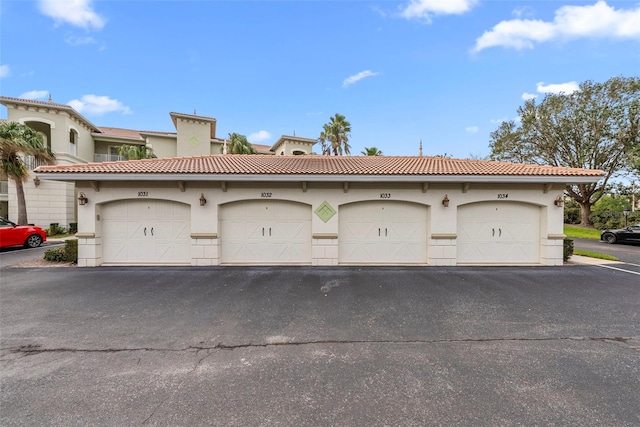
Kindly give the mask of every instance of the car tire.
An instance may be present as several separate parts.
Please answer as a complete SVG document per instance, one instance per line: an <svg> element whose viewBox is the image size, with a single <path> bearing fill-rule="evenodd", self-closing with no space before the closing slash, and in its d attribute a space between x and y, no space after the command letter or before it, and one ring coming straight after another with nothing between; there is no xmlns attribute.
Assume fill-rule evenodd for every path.
<svg viewBox="0 0 640 427"><path fill-rule="evenodd" d="M42 243L43 240L41 236L37 234L33 234L28 237L26 241L24 246L27 248L34 248L39 247Z"/></svg>
<svg viewBox="0 0 640 427"><path fill-rule="evenodd" d="M603 241L609 244L614 244L617 242L617 238L614 234L610 233L607 233L602 236Z"/></svg>

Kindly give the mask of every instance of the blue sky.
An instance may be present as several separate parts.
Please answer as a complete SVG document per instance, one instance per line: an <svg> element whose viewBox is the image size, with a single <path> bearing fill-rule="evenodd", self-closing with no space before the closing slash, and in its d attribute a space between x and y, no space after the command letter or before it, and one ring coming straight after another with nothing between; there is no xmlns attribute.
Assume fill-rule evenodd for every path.
<svg viewBox="0 0 640 427"><path fill-rule="evenodd" d="M332 114L343 113L352 124L351 143L353 155L368 147L375 146L388 155L417 155L421 138L425 155L447 154L454 157L487 156L490 133L505 119L513 119L524 98L562 91L571 92L584 80L604 81L610 77L640 75L640 1L505 1L465 0L351 1L111 1L74 0L0 1L0 95L52 100L71 105L97 125L142 130L174 131L169 111L217 117L219 138L238 131L255 143L271 145L283 134L316 138Z"/></svg>

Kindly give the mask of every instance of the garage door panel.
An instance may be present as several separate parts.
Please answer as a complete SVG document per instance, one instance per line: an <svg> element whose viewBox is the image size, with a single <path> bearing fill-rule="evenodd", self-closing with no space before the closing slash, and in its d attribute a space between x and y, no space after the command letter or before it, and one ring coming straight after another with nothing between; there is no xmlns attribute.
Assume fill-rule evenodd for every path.
<svg viewBox="0 0 640 427"><path fill-rule="evenodd" d="M413 203L388 201L383 202L373 201L368 201L344 205L339 207L339 262L347 264L426 264L426 250L427 206Z"/></svg>
<svg viewBox="0 0 640 427"><path fill-rule="evenodd" d="M190 206L172 201L154 200L126 200L106 204L103 208L102 216L103 246L103 258L105 264L190 264Z"/></svg>
<svg viewBox="0 0 640 427"><path fill-rule="evenodd" d="M220 215L221 261L226 264L311 264L311 206L300 203L284 201L261 201L250 200L230 203L220 207Z"/></svg>
<svg viewBox="0 0 640 427"><path fill-rule="evenodd" d="M539 263L540 229L540 207L524 203L502 202L482 202L458 207L457 243L458 263L509 264Z"/></svg>

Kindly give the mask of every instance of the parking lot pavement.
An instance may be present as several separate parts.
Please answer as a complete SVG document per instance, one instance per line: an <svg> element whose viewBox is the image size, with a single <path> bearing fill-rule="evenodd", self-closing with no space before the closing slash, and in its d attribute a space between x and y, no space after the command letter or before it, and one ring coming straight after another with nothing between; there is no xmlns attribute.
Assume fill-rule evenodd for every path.
<svg viewBox="0 0 640 427"><path fill-rule="evenodd" d="M316 425L638 425L637 397L640 393L640 286L635 275L594 266L572 266L549 268L172 268L2 269L0 316L2 330L0 362L1 425Z"/></svg>
<svg viewBox="0 0 640 427"><path fill-rule="evenodd" d="M608 244L600 240L596 240L573 238L575 248L580 249L607 254L613 256L626 263L640 265L640 243Z"/></svg>

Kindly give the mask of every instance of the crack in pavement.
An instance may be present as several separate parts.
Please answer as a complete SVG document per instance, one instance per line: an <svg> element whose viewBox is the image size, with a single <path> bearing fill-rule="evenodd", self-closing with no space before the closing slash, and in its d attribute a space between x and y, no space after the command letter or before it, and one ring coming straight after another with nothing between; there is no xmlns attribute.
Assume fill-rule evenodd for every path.
<svg viewBox="0 0 640 427"><path fill-rule="evenodd" d="M159 348L143 347L121 348L85 349L63 347L59 348L43 348L39 345L25 345L16 347L0 348L0 351L6 351L28 355L47 353L108 353L131 352L184 352L193 351L197 353L201 351L207 351L207 355L199 360L193 370L195 371L202 361L211 355L210 350L232 350L246 348L261 348L283 346L297 346L331 344L431 344L464 343L507 342L533 342L556 341L586 341L609 342L626 344L633 350L640 351L640 346L629 345L629 341L640 341L640 337L595 337L573 336L562 336L564 337L522 338L515 337L499 338L477 338L455 339L411 340L326 340L294 341L271 343L258 343L228 344L220 343L210 346L190 346L182 348Z"/></svg>
<svg viewBox="0 0 640 427"><path fill-rule="evenodd" d="M187 374L179 384L161 401L156 406L149 415L140 425L144 425L150 421L154 416L159 409L177 392L185 381L187 376L194 373L199 367L204 360L213 354L210 349L206 349L206 354L202 357L197 360L194 366ZM196 350L196 355L203 350Z"/></svg>

